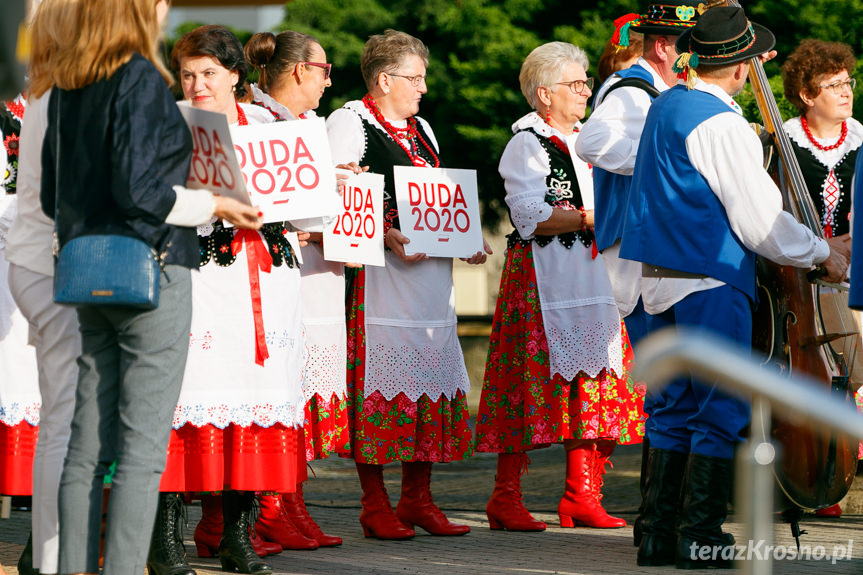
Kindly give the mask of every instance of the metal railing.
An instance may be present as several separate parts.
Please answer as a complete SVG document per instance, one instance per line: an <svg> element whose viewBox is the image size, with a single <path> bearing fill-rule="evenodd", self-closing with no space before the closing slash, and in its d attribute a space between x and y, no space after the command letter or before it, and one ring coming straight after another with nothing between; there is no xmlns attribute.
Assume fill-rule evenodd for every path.
<svg viewBox="0 0 863 575"><path fill-rule="evenodd" d="M757 355L749 357L729 341L696 329L671 327L656 332L640 342L635 351L637 359L634 378L657 390L674 378L684 374L691 374L699 379L715 381L724 388L752 398L752 416L751 429L771 429L771 407L781 408L783 415L807 417L838 433L863 438L863 417L854 408L825 393L823 385L813 379L801 376L790 378L762 366ZM753 437L742 447L744 451L738 459L738 496L736 509L743 511L746 541L764 541L764 548L773 544L773 510L775 448L769 440ZM772 573L772 557L768 556L745 561L742 566L744 573L755 575L768 575Z"/></svg>

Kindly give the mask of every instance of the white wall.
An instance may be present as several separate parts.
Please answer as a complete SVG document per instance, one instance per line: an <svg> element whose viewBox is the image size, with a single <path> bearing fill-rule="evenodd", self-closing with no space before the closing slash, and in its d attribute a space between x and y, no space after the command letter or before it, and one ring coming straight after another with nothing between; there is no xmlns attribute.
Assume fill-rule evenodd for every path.
<svg viewBox="0 0 863 575"><path fill-rule="evenodd" d="M219 24L242 30L249 30L255 32L272 31L282 22L284 15L284 6L279 5L259 6L252 6L244 7L212 7L208 8L186 7L173 7L169 13L168 34L172 33L178 25L187 22L200 22L204 24Z"/></svg>

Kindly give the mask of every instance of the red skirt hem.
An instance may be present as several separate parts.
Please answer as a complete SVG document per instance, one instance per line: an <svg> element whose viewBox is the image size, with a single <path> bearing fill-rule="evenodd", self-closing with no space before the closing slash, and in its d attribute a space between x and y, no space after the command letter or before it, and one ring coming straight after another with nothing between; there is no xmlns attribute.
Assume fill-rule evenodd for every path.
<svg viewBox="0 0 863 575"><path fill-rule="evenodd" d="M33 464L38 436L38 426L31 425L24 420L13 426L10 426L0 423L0 495L13 496L25 496L32 495L32 486Z"/></svg>

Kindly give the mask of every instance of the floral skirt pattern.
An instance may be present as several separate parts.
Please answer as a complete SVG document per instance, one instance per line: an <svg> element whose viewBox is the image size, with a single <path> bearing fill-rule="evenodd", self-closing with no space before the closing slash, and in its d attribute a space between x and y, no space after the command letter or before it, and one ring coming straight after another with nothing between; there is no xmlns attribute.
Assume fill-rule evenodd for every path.
<svg viewBox="0 0 863 575"><path fill-rule="evenodd" d="M360 269L354 279L348 309L348 403L352 443L351 456L357 461L370 464L383 464L395 461L414 461L445 462L462 459L472 454L471 430L465 393L459 391L451 400L441 396L436 402L424 394L414 403L402 392L388 402L378 390L365 398L363 387L365 351L364 312L364 285L365 271Z"/></svg>
<svg viewBox="0 0 863 575"><path fill-rule="evenodd" d="M305 405L305 417L303 426L305 438L305 452L306 460L324 459L333 454L345 455L350 453L350 438L348 424L348 405L346 397L333 394L329 400L324 400L320 395L314 394Z"/></svg>
<svg viewBox="0 0 863 575"><path fill-rule="evenodd" d="M643 411L644 386L633 382L629 373L633 355L624 324L621 320L624 362L624 373L621 378L605 368L594 378L585 377L583 372L572 382L567 382L559 375L550 378L548 351L532 255L532 243L525 246L518 244L508 249L494 317L477 423L476 450L482 452L520 452L570 439L610 439L622 445L642 442L646 417Z"/></svg>

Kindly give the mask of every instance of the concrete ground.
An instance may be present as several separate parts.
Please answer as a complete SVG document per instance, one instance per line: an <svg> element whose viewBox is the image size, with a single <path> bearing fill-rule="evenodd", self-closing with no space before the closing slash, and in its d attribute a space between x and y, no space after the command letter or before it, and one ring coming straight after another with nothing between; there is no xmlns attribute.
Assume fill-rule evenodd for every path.
<svg viewBox="0 0 863 575"><path fill-rule="evenodd" d="M285 552L268 558L276 574L354 574L358 575L439 574L559 574L563 575L641 573L659 575L676 572L675 568L645 568L636 566L631 527L613 530L562 529L557 526L556 506L563 489L563 450L559 445L533 454L529 472L523 479L525 502L534 515L550 524L548 531L536 533L490 531L483 509L493 486L495 456L482 453L464 462L434 466L433 489L435 500L451 519L469 524L473 532L461 537L432 537L421 530L413 541L393 542L364 538L358 521L360 489L352 461L338 458L313 463L315 475L306 486L308 509L325 531L343 537L342 547L304 551ZM810 515L805 517L803 543L810 546L811 558L778 560L773 563L774 574L843 574L863 574L863 514L845 514L841 519L823 519ZM638 475L640 467L640 446L620 447L612 458L615 466L606 476L604 503L609 511L625 518L631 526L638 506ZM0 521L0 562L10 575L16 574L15 564L28 535L30 515L26 510L14 510L10 519ZM200 515L200 506L192 505L190 511L185 543L192 566L202 575L220 573L218 560L197 558L191 533ZM400 474L397 465L386 467L385 479L394 504L398 498ZM778 520L774 529L776 545L793 546L789 527ZM742 542L744 528L738 516L732 514L726 527ZM850 547L851 559L816 559L822 551L831 556ZM854 509L853 499L863 497L863 488L858 481L848 502L849 509Z"/></svg>

